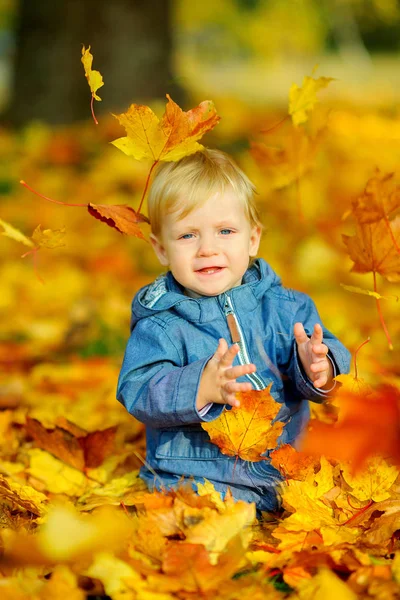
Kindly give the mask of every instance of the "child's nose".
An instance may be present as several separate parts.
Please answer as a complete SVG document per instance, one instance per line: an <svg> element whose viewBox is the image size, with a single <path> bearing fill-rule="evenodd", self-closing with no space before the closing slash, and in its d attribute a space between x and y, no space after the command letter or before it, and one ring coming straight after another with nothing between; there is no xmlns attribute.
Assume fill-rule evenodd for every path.
<svg viewBox="0 0 400 600"><path fill-rule="evenodd" d="M205 237L200 239L200 241L198 249L198 255L201 256L211 256L217 254L218 252L216 240L211 237Z"/></svg>

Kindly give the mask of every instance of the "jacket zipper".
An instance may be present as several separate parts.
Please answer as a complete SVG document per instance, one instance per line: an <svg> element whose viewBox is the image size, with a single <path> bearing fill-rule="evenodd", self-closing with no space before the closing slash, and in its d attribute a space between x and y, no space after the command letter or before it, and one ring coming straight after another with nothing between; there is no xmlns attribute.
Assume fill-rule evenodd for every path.
<svg viewBox="0 0 400 600"><path fill-rule="evenodd" d="M238 343L239 347L238 359L242 365L251 363L244 339L243 333L239 324L233 308L232 299L225 292L224 305L224 312L226 316L233 343ZM260 377L255 373L250 373L245 375L253 384L256 390L261 390L266 388L266 386Z"/></svg>

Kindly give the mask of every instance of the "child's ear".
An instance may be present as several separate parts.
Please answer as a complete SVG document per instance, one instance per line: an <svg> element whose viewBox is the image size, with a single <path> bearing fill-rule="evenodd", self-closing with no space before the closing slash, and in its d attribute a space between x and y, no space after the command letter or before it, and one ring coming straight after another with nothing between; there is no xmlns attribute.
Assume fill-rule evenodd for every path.
<svg viewBox="0 0 400 600"><path fill-rule="evenodd" d="M166 250L165 249L161 242L155 235L151 233L150 236L150 241L157 256L160 263L164 266L168 266L169 262Z"/></svg>
<svg viewBox="0 0 400 600"><path fill-rule="evenodd" d="M249 256L252 257L256 256L258 251L259 246L261 237L261 228L258 226L256 226L252 228L250 236L249 245Z"/></svg>

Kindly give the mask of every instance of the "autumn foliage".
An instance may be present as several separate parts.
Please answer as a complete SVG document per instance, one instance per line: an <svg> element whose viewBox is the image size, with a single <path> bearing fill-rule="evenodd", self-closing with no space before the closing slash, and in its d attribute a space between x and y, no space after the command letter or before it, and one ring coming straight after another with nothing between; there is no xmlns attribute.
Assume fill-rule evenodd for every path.
<svg viewBox="0 0 400 600"><path fill-rule="evenodd" d="M17 138L11 131L0 132L1 146L8 168L3 180L1 295L2 328L0 350L0 586L2 599L105 597L134 600L283 598L316 599L397 598L400 580L399 375L400 321L398 317L399 246L398 117L323 104L324 87L341 83L311 76L290 91L287 108L240 110L234 124L208 100L185 112L168 97L164 115L158 117L156 108L134 105L116 118L54 131L33 123ZM146 239L145 198L152 167L160 160L175 160L200 148L199 140L208 131L207 145L241 149L245 138L250 148L235 156L257 186L260 211L268 229L259 251L282 276L285 285L310 292L324 320L353 353L367 337L349 376L338 376L338 392L324 404L311 406L311 421L297 449L284 444L270 454L272 463L282 474L281 511L256 516L255 506L219 494L210 482L185 482L173 491L149 492L137 474L145 458L144 428L115 401L116 382L129 327L129 307L133 292L153 279L159 268L140 235ZM258 462L275 446L283 424L273 421L280 410L270 394L272 389L242 395L240 408L224 412L218 420L203 426L224 454ZM17 183L22 178L59 205L29 193ZM90 80L91 58L85 67L93 100L99 85Z"/></svg>

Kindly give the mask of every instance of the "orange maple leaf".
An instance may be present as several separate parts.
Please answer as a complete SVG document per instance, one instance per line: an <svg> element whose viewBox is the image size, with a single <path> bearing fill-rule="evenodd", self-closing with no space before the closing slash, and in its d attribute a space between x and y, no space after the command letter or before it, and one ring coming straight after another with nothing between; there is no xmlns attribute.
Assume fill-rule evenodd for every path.
<svg viewBox="0 0 400 600"><path fill-rule="evenodd" d="M307 453L324 454L340 460L351 461L354 469L359 469L365 462L368 457L377 454L390 458L400 464L400 393L395 387L388 385L379 387L376 393L366 396L349 392L340 396L340 418L336 424L328 424L317 421L310 422L308 431L301 445L301 450ZM377 425L380 429L377 435Z"/></svg>
<svg viewBox="0 0 400 600"><path fill-rule="evenodd" d="M314 160L324 136L325 129L318 131L316 135L312 138L305 133L303 129L292 128L290 135L286 136L284 141L285 145L283 147L269 146L264 143L256 142L251 143L251 154L273 189L281 189L286 187L297 181L309 171L313 168Z"/></svg>
<svg viewBox="0 0 400 600"><path fill-rule="evenodd" d="M95 205L89 202L88 207L89 214L124 234L131 235L144 239L145 238L138 223L149 222L148 218L142 214L137 212L132 208L127 205Z"/></svg>
<svg viewBox="0 0 400 600"><path fill-rule="evenodd" d="M128 135L111 142L115 146L126 154L132 156L137 160L148 159L155 161L175 161L204 148L196 141L217 124L220 119L216 112L214 105L211 101L201 102L197 107L185 112L167 95L168 101L165 112L160 121L150 107L143 105L132 104L126 113L114 115L125 129Z"/></svg>
<svg viewBox="0 0 400 600"><path fill-rule="evenodd" d="M224 411L218 419L208 423L202 423L202 428L208 432L212 442L218 446L223 454L238 457L244 460L256 462L264 460L262 453L271 448L275 448L278 438L282 432L284 423L279 421L272 424L271 422L277 415L281 407L270 394L271 384L266 389L259 391L242 392L237 394L240 401L240 407Z"/></svg>
<svg viewBox="0 0 400 600"><path fill-rule="evenodd" d="M375 175L368 180L363 194L353 202L353 213L360 224L373 223L387 217L396 210L400 208L400 186L396 184L394 177L394 173L382 174L378 168Z"/></svg>
<svg viewBox="0 0 400 600"><path fill-rule="evenodd" d="M356 223L356 236L341 235L350 257L355 263L351 270L358 273L377 272L392 282L400 281L400 256L388 231L384 220L380 219L379 221L371 223ZM400 215L390 222L392 232L397 244L400 244Z"/></svg>
<svg viewBox="0 0 400 600"><path fill-rule="evenodd" d="M289 477L293 479L304 480L309 470L310 466L314 465L318 461L313 455L308 455L304 452L297 451L294 447L289 444L285 444L271 453L270 456L272 465L282 473L285 477Z"/></svg>
<svg viewBox="0 0 400 600"><path fill-rule="evenodd" d="M380 305L380 298L377 290L376 273L380 274L392 282L400 281L400 215L388 223L384 218L376 222L364 224L357 222L356 227L356 236L341 235L350 257L354 262L351 272L364 273L372 272L374 279L374 293L376 300L380 320L389 344L389 348L393 349L391 339L384 320Z"/></svg>

